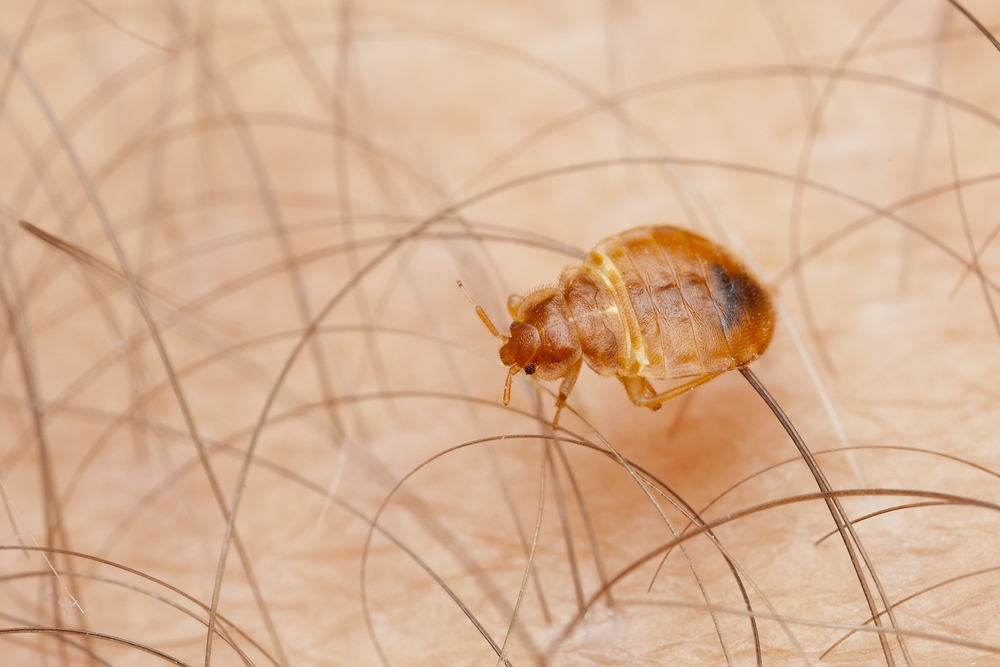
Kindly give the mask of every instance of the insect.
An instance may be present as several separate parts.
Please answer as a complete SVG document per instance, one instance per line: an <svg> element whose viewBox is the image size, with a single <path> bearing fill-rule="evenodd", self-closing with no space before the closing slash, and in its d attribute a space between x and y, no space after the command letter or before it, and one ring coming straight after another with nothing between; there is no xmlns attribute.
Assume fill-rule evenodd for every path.
<svg viewBox="0 0 1000 667"><path fill-rule="evenodd" d="M771 341L775 316L769 294L740 262L719 245L695 233L671 226L636 227L600 241L581 264L564 269L556 286L537 289L524 296L511 295L507 305L513 320L509 336L501 335L485 313L458 283L491 333L503 342L498 355L508 369L503 398L504 406L509 403L513 377L521 371L548 381L562 378L553 425L572 390L584 361L598 375L619 378L634 405L657 411L663 403L727 372L746 366L763 354ZM658 394L649 380L692 379Z"/></svg>

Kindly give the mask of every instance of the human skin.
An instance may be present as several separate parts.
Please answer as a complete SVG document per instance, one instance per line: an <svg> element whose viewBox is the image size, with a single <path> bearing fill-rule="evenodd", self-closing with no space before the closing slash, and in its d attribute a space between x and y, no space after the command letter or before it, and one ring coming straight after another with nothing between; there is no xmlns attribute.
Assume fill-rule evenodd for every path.
<svg viewBox="0 0 1000 667"><path fill-rule="evenodd" d="M512 2L92 3L0 4L0 211L4 312L0 470L6 517L0 524L4 664L370 665L477 664L756 664L758 649L766 664L992 664L1000 662L996 561L999 332L992 311L998 267L994 248L1000 54L966 16L946 2ZM549 283L603 238L633 226L673 223L704 234L743 259L772 293L779 315L771 348L750 368L788 416L834 492L826 494L772 411L739 372L728 373L652 412L632 406L620 384L584 369L554 434L549 427L559 383L516 380L506 409L498 344L455 284L459 279L502 332L509 325L506 298ZM1000 13L986 1L964 6L995 33ZM884 596L894 606L879 635L866 623ZM834 497L851 520L894 507L837 534ZM702 527L671 550L695 511Z"/></svg>

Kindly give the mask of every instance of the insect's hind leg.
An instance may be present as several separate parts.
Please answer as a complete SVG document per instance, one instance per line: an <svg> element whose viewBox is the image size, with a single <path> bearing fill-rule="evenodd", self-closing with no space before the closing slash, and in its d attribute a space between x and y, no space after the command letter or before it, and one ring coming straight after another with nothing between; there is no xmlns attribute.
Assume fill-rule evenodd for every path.
<svg viewBox="0 0 1000 667"><path fill-rule="evenodd" d="M628 394L630 399L636 406L648 408L655 411L661 407L663 403L708 382L722 374L722 371L699 376L688 382L661 393L657 394L646 378L640 377L619 377Z"/></svg>

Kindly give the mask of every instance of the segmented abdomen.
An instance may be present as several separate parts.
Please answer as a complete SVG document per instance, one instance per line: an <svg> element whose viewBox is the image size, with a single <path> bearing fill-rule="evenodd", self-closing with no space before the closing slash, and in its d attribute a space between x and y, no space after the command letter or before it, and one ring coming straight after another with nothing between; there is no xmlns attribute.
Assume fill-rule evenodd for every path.
<svg viewBox="0 0 1000 667"><path fill-rule="evenodd" d="M612 293L615 307L604 305L600 313L609 332L616 329L617 375L664 379L699 375L735 369L755 360L769 345L773 329L773 312L768 294L748 274L744 266L715 243L674 226L636 228L601 241L586 258L578 274L592 280L599 291ZM586 359L601 374L608 374L610 359L596 360Z"/></svg>

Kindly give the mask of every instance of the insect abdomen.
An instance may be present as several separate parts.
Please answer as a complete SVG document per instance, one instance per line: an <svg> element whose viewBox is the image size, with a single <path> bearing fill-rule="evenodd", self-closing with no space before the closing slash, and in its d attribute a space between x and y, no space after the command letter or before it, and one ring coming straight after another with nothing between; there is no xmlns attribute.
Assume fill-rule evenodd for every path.
<svg viewBox="0 0 1000 667"><path fill-rule="evenodd" d="M613 292L623 328L622 340L617 349L618 375L659 379L693 376L735 369L757 358L769 344L773 327L773 314L768 296L739 263L715 243L674 226L636 228L604 240L587 256L580 272Z"/></svg>

